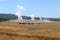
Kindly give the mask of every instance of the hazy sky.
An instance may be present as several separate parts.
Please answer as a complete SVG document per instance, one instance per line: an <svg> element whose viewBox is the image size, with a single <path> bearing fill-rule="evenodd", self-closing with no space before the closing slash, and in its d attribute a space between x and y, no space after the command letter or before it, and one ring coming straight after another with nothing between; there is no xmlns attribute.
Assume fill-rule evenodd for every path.
<svg viewBox="0 0 60 40"><path fill-rule="evenodd" d="M0 13L10 13L14 14L18 11L21 11L22 13L22 15L28 15L28 16L32 14L39 17L59 17L60 19L60 0L0 0Z"/></svg>

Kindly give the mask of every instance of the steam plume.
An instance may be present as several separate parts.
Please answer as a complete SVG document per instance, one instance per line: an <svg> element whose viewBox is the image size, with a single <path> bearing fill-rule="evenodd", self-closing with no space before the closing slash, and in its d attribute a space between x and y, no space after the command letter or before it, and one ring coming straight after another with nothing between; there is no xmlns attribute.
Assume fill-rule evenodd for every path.
<svg viewBox="0 0 60 40"><path fill-rule="evenodd" d="M23 19L21 18L23 17L21 17L23 12L27 10L22 6L21 5L17 5L18 11L16 12L16 16L17 15L19 20Z"/></svg>
<svg viewBox="0 0 60 40"><path fill-rule="evenodd" d="M34 14L31 14L30 16L32 19L33 21L34 19Z"/></svg>

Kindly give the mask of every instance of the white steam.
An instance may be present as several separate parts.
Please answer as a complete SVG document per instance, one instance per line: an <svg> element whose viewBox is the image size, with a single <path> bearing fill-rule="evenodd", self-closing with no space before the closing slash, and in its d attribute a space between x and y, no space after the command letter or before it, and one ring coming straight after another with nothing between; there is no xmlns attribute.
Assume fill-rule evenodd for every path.
<svg viewBox="0 0 60 40"><path fill-rule="evenodd" d="M17 10L16 15L17 15L19 20L23 18L20 17L22 16L22 12L18 11Z"/></svg>
<svg viewBox="0 0 60 40"><path fill-rule="evenodd" d="M23 6L19 5L17 5L18 10L22 11L26 11L26 10Z"/></svg>
<svg viewBox="0 0 60 40"><path fill-rule="evenodd" d="M16 12L16 16L17 15L19 20L23 19L21 18L23 17L21 17L23 12L27 10L22 6L21 5L17 5L18 11Z"/></svg>
<svg viewBox="0 0 60 40"><path fill-rule="evenodd" d="M31 14L30 16L32 19L33 21L34 19L34 14Z"/></svg>

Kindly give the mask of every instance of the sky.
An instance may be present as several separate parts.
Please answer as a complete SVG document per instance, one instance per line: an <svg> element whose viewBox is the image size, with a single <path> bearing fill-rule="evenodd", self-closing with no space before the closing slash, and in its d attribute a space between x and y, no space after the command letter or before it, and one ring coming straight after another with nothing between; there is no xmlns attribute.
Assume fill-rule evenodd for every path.
<svg viewBox="0 0 60 40"><path fill-rule="evenodd" d="M60 18L60 0L0 0L0 14L3 13L1 14L5 13L10 14L8 13L15 14L20 12L22 15L31 16L32 15L38 17L47 17Z"/></svg>

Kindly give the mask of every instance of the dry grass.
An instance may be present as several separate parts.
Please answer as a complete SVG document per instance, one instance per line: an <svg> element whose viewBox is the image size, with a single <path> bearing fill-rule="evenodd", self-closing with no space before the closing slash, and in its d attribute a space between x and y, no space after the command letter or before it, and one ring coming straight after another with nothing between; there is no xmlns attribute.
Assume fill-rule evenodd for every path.
<svg viewBox="0 0 60 40"><path fill-rule="evenodd" d="M0 22L0 39L3 40L60 40L60 23L58 22L52 22L46 23L48 22L37 24L20 24L16 22Z"/></svg>

